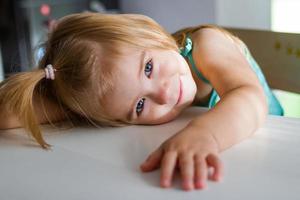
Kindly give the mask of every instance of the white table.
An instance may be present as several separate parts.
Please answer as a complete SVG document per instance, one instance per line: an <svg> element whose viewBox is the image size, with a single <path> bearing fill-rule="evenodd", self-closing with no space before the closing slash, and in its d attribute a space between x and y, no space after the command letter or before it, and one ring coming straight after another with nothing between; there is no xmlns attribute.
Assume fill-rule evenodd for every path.
<svg viewBox="0 0 300 200"><path fill-rule="evenodd" d="M181 189L181 179L177 173L172 188L166 189L159 188L159 170L148 173L139 172L139 164L166 139L190 121L196 115L203 113L207 109L194 107L185 111L181 117L174 121L163 125L153 126L132 126L120 128L108 128L100 129L88 127L76 128L72 130L57 131L48 126L43 126L46 140L53 145L53 150L46 151L39 148L24 135L24 129L14 129L0 132L0 200L34 200L101 199L105 200L114 199L131 200L152 199L214 199L242 200L270 199L275 200L290 199L300 199L300 119L269 116L264 126L251 138L222 153L221 157L225 166L225 175L221 184L209 181L207 189L186 192Z"/></svg>

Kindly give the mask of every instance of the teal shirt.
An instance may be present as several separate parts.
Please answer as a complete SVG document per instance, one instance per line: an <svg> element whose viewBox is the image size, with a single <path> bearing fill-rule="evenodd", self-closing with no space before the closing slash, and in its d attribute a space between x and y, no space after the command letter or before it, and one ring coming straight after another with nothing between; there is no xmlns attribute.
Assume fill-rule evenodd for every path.
<svg viewBox="0 0 300 200"><path fill-rule="evenodd" d="M266 80L259 66L252 56L250 52L247 47L247 46L244 45L244 53L245 57L253 70L256 74L264 90L267 97L269 110L269 114L274 115L278 115L283 116L284 112L282 107L277 99L268 85ZM188 59L191 65L192 69L200 79L209 84L211 83L201 74L201 73L197 68L192 57L192 49L193 47L191 37L187 36L185 41L185 45L184 47L180 49L180 54ZM220 99L220 98L218 94L215 89L213 89L208 104L206 105L209 109L210 108L214 107Z"/></svg>

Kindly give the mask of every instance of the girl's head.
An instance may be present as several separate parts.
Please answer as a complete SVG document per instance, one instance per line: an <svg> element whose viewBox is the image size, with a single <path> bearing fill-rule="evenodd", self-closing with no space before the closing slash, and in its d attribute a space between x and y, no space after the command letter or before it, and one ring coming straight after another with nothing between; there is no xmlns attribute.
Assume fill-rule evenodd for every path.
<svg viewBox="0 0 300 200"><path fill-rule="evenodd" d="M56 80L49 84L55 94L70 110L83 116L94 122L106 125L119 125L131 123L140 124L150 124L166 122L172 119L186 106L192 102L196 89L188 65L178 52L178 48L174 39L163 28L150 18L142 15L127 14L119 15L112 15L93 13L83 13L70 15L61 19L51 34L46 45L46 52L38 67L42 68L50 62L57 69ZM180 84L184 95L182 99L176 106L180 90Z"/></svg>
<svg viewBox="0 0 300 200"><path fill-rule="evenodd" d="M45 44L45 54L39 62L38 68L30 72L21 73L11 77L2 83L1 89L3 92L6 86L11 93L0 93L4 97L11 110L18 115L25 128L27 127L34 137L44 147L46 143L42 139L33 111L32 100L34 96L42 96L50 99L60 105L68 114L85 118L94 124L118 126L128 124L155 124L169 121L179 114L181 110L191 104L196 92L196 86L187 63L184 58L180 56L176 42L163 28L150 18L142 15L128 14L116 15L93 13L82 13L67 16L59 20ZM44 79L44 69L47 64L52 64L56 70L55 75L55 80L50 81ZM14 84L15 91L9 82L27 81L26 90L30 92L24 93L24 86L18 86ZM7 101L14 96L14 102ZM176 102L182 93L180 102Z"/></svg>

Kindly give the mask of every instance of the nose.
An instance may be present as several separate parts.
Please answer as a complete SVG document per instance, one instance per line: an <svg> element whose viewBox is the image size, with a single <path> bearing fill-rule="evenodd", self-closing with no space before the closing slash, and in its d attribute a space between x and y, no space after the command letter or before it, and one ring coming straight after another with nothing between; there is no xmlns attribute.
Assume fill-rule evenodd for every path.
<svg viewBox="0 0 300 200"><path fill-rule="evenodd" d="M153 95L154 101L155 101L159 104L163 105L168 103L170 99L170 88L171 86L170 81L164 80L166 81L161 81L159 82L157 87L155 88L154 89Z"/></svg>

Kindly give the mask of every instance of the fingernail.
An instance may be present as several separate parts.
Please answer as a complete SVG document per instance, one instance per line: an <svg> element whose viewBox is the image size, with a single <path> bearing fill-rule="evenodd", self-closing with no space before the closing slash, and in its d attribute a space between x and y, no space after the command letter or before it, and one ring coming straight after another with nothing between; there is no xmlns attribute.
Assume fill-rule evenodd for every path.
<svg viewBox="0 0 300 200"><path fill-rule="evenodd" d="M185 180L187 181L183 181L183 188L186 190L192 190L194 188L192 183L190 182L192 181Z"/></svg>
<svg viewBox="0 0 300 200"><path fill-rule="evenodd" d="M196 188L199 189L204 189L206 187L204 182L202 181L196 181L195 184Z"/></svg>
<svg viewBox="0 0 300 200"><path fill-rule="evenodd" d="M223 177L219 176L214 177L217 178L215 180L219 182L223 181L222 180L222 178Z"/></svg>
<svg viewBox="0 0 300 200"><path fill-rule="evenodd" d="M162 180L161 182L161 186L164 187L169 187L170 186L170 182L167 180Z"/></svg>
<svg viewBox="0 0 300 200"><path fill-rule="evenodd" d="M142 168L147 166L147 163L143 163L139 166L141 167L142 167Z"/></svg>
<svg viewBox="0 0 300 200"><path fill-rule="evenodd" d="M150 157L149 155L145 161L146 162L150 159L151 155Z"/></svg>

